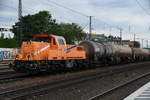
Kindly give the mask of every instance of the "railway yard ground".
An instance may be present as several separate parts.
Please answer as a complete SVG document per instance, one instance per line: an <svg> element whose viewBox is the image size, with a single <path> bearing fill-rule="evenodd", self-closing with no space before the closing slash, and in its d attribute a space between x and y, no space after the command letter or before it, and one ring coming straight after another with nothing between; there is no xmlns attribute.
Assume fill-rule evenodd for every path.
<svg viewBox="0 0 150 100"><path fill-rule="evenodd" d="M50 74L46 74L42 73L39 75L30 75L19 73L17 73L7 67L6 68L0 67L0 100L9 100L7 99L16 100L23 100L21 99L28 100L122 100L136 90L148 82L149 82L150 78L150 62L146 61L148 62L142 62L129 64L119 65L107 66L99 68L81 71L75 72L71 72Z"/></svg>
<svg viewBox="0 0 150 100"><path fill-rule="evenodd" d="M12 61L0 61L0 69L6 69L4 68L9 69L8 64Z"/></svg>

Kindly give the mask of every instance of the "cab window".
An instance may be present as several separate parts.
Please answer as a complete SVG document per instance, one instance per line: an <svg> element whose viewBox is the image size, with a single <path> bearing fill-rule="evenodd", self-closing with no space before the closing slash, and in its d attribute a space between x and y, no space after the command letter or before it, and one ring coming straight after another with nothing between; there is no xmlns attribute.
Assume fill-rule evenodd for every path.
<svg viewBox="0 0 150 100"><path fill-rule="evenodd" d="M50 43L51 41L52 40L48 37L37 37L32 41L42 42L46 42Z"/></svg>
<svg viewBox="0 0 150 100"><path fill-rule="evenodd" d="M59 45L64 45L65 44L63 39L58 39Z"/></svg>

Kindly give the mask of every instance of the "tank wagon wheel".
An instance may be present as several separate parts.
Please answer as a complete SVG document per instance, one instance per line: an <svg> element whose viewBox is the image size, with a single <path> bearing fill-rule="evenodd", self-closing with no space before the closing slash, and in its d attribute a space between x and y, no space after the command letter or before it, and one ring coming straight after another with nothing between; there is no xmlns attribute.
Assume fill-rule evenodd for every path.
<svg viewBox="0 0 150 100"><path fill-rule="evenodd" d="M109 65L114 65L115 63L115 58L114 57L110 57L110 59L108 61Z"/></svg>

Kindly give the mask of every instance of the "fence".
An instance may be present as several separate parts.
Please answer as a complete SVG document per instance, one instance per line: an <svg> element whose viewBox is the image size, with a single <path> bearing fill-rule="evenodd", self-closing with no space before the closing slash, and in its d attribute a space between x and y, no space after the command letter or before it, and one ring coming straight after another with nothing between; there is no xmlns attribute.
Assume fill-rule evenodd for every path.
<svg viewBox="0 0 150 100"><path fill-rule="evenodd" d="M19 49L15 48L0 48L0 61L7 60L13 60L15 55L17 54Z"/></svg>

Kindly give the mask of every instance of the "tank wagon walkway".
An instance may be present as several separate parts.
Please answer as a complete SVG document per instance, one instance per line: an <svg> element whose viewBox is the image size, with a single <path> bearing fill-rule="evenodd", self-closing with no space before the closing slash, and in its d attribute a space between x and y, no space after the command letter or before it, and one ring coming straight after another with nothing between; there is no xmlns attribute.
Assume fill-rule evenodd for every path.
<svg viewBox="0 0 150 100"><path fill-rule="evenodd" d="M150 82L146 84L140 88L138 90L134 92L123 100L150 100Z"/></svg>

